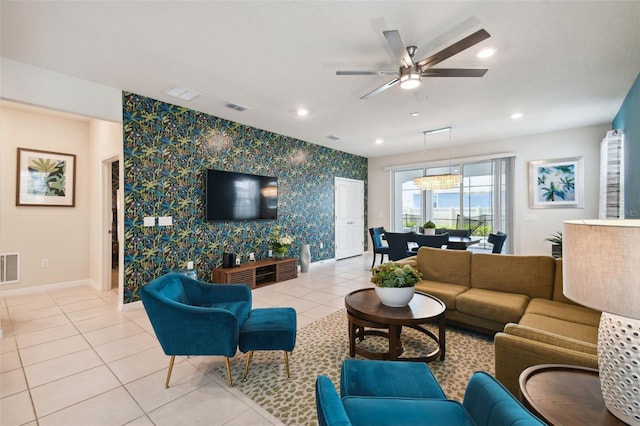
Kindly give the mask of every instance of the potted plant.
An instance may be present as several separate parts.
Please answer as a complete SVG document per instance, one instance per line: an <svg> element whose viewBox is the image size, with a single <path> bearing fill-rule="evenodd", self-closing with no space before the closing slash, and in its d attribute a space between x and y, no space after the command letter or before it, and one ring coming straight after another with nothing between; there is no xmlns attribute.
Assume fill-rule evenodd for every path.
<svg viewBox="0 0 640 426"><path fill-rule="evenodd" d="M552 236L547 238L544 240L551 242L552 244L552 256L556 258L561 258L562 256L562 245L563 237L562 232L559 231L551 235Z"/></svg>
<svg viewBox="0 0 640 426"><path fill-rule="evenodd" d="M409 265L399 265L393 262L388 262L372 268L372 274L371 281L375 286L376 293L382 304L393 307L403 307L407 305L413 297L415 290L415 284L421 280L421 274Z"/></svg>
<svg viewBox="0 0 640 426"><path fill-rule="evenodd" d="M435 223L429 220L423 224L423 230L425 235L435 235L435 230L436 226Z"/></svg>
<svg viewBox="0 0 640 426"><path fill-rule="evenodd" d="M272 250L276 259L283 259L287 252L288 248L293 242L294 238L287 234L282 232L281 226L274 226L271 231L269 238L269 243Z"/></svg>

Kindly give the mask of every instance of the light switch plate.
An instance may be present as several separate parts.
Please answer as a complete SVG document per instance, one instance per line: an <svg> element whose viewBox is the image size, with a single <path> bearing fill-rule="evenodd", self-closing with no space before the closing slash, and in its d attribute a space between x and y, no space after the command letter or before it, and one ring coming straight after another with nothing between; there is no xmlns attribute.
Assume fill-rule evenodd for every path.
<svg viewBox="0 0 640 426"><path fill-rule="evenodd" d="M143 222L144 226L147 227L151 227L155 226L155 217L144 217Z"/></svg>
<svg viewBox="0 0 640 426"><path fill-rule="evenodd" d="M161 226L172 226L172 217L170 216L167 216L163 217L159 217L158 220L158 225Z"/></svg>

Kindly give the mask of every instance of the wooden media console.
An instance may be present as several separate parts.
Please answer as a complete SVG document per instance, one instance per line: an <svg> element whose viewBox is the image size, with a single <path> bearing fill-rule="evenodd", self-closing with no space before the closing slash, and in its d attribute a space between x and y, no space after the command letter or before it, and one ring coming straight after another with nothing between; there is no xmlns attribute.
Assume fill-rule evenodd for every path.
<svg viewBox="0 0 640 426"><path fill-rule="evenodd" d="M291 279L296 278L298 269L297 264L297 258L285 258L283 259L267 259L243 263L236 267L230 268L215 268L212 272L212 280L215 283L228 284L245 284L249 286L253 289L257 287Z"/></svg>

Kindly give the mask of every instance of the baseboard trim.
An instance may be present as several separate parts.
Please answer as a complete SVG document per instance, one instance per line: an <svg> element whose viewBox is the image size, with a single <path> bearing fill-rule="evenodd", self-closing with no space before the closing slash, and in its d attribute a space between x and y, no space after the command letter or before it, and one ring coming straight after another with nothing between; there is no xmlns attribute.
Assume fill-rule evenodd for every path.
<svg viewBox="0 0 640 426"><path fill-rule="evenodd" d="M0 296L15 295L26 294L44 291L48 291L57 289L73 287L87 285L94 287L89 279L84 279L86 280L81 280L55 283L39 285L15 289L5 290L0 291Z"/></svg>
<svg viewBox="0 0 640 426"><path fill-rule="evenodd" d="M118 306L120 310L124 312L133 311L145 308L140 300L138 301L127 303L125 304L120 301Z"/></svg>

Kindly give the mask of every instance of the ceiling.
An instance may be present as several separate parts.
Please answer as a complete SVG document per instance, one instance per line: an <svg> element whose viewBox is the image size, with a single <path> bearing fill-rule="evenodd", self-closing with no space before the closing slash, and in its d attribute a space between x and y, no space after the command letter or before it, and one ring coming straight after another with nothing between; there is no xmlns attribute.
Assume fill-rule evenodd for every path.
<svg viewBox="0 0 640 426"><path fill-rule="evenodd" d="M611 122L640 70L640 1L448 1L165 1L1 1L1 53L3 57L158 99L273 132L366 157L375 157L423 150L423 131L451 125L451 144L468 144ZM416 60L426 57L481 28L486 29L492 37L441 63L441 67L490 68L483 78L426 78L418 89L407 91L396 87L362 101L359 97L392 79L388 76L336 76L336 70L370 70L398 68L382 32L397 29L406 45L417 45ZM162 93L170 86L184 87L203 94L189 103ZM489 46L497 50L490 59L478 59L475 53ZM427 137L428 147L446 144L449 137ZM244 113L224 107L228 101L248 108ZM310 111L307 117L297 117L296 109L303 107ZM509 117L515 111L524 114L518 121Z"/></svg>

